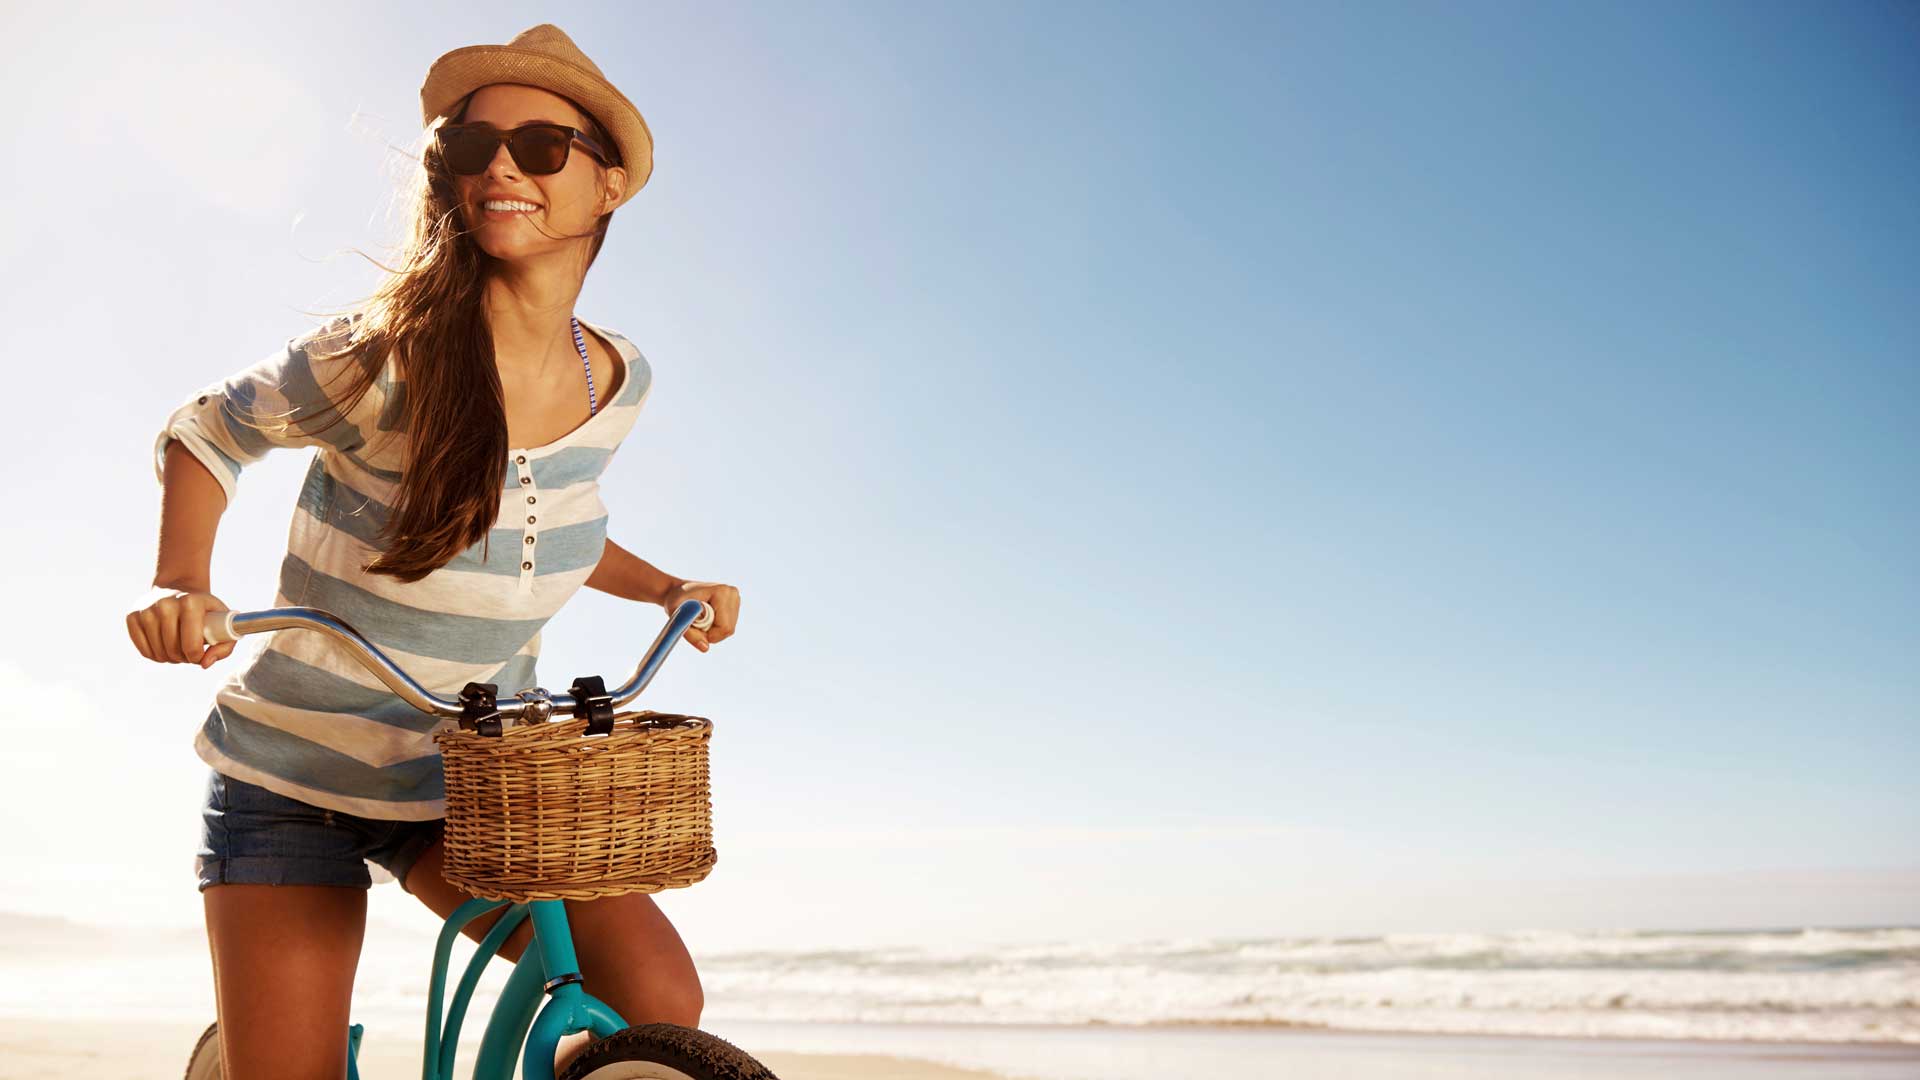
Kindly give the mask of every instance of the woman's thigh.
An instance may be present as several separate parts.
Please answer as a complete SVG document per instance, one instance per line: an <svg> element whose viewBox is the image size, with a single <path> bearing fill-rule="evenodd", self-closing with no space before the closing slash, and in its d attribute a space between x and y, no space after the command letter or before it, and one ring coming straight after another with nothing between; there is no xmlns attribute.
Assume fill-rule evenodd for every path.
<svg viewBox="0 0 1920 1080"><path fill-rule="evenodd" d="M679 934L649 894L637 893L566 903L569 924L586 990L613 1008L630 1024L661 1022L697 1027L704 998L695 966ZM443 843L437 840L413 865L404 884L405 888L443 918L471 896L443 878ZM523 923L508 938L501 954L517 961L531 936L531 921ZM491 912L466 927L466 933L478 941L499 916Z"/></svg>
<svg viewBox="0 0 1920 1080"><path fill-rule="evenodd" d="M367 891L361 887L316 885L217 884L202 892L214 973L224 1077L228 1080L338 1080L346 1071L352 988L365 926Z"/></svg>

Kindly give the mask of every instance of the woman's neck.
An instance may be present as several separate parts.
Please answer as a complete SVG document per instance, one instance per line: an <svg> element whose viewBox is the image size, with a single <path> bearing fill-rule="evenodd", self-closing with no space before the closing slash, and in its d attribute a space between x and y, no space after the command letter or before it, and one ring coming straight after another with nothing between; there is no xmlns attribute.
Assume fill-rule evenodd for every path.
<svg viewBox="0 0 1920 1080"><path fill-rule="evenodd" d="M494 344L497 366L505 373L539 379L560 365L578 365L579 357L572 340L573 307L579 292L579 282L561 282L551 277L503 274L489 280L483 299Z"/></svg>

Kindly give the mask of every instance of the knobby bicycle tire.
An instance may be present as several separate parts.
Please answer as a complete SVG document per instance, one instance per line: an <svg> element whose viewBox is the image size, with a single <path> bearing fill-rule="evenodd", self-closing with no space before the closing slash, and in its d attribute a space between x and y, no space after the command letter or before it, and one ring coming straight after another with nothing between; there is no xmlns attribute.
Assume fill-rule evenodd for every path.
<svg viewBox="0 0 1920 1080"><path fill-rule="evenodd" d="M591 1043L566 1068L558 1080L587 1080L596 1071L624 1063L663 1065L692 1080L779 1080L770 1069L725 1039L697 1029L663 1023L635 1025ZM631 1075L637 1080L679 1080L667 1074L637 1070ZM605 1080L615 1080L619 1073L610 1069Z"/></svg>

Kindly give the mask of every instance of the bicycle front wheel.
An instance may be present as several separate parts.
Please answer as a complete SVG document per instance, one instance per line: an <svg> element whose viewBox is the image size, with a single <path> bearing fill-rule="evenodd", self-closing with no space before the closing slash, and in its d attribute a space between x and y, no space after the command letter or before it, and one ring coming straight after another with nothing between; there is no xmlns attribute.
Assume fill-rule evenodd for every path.
<svg viewBox="0 0 1920 1080"><path fill-rule="evenodd" d="M591 1044L569 1064L559 1080L779 1080L770 1069L726 1040L700 1030L669 1024L657 1023L632 1026Z"/></svg>
<svg viewBox="0 0 1920 1080"><path fill-rule="evenodd" d="M200 1036L193 1049L185 1073L184 1080L222 1080L223 1074L220 1057L221 1049L217 1022L208 1027Z"/></svg>

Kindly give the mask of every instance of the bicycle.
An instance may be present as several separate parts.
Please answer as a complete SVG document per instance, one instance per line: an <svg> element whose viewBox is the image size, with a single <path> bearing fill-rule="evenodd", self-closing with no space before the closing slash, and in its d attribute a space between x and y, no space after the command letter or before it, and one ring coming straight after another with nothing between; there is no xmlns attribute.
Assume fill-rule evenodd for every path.
<svg viewBox="0 0 1920 1080"><path fill-rule="evenodd" d="M534 933L502 990L485 1029L472 1075L475 1080L512 1080L517 1055L524 1080L555 1080L554 1057L560 1037L589 1029L596 1039L569 1063L561 1080L778 1080L767 1067L726 1040L698 1029L663 1023L628 1025L616 1012L587 992L577 964L563 900L537 899L520 902L475 897L449 914L437 940L430 977L422 1071L423 1080L453 1080L457 1041L471 997L484 970L519 924L530 919ZM325 633L346 644L356 659L395 693L426 714L458 720L463 729L498 736L509 720L533 725L568 716L589 719L588 731L604 732L617 719L660 715L646 710L616 711L643 691L686 629L710 627L714 612L706 602L689 598L676 609L628 682L608 693L598 675L576 679L567 695L534 688L499 701L494 684L469 683L456 700L426 690L343 620L321 609L296 607L206 613L202 634L209 645L278 629L305 629ZM482 940L458 984L442 1022L442 1003L453 943L474 919L503 907L507 909ZM191 1052L185 1080L218 1080L223 1076L217 1021L206 1029ZM358 1080L357 1053L364 1025L355 1023L348 1030L348 1079Z"/></svg>

